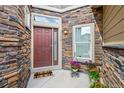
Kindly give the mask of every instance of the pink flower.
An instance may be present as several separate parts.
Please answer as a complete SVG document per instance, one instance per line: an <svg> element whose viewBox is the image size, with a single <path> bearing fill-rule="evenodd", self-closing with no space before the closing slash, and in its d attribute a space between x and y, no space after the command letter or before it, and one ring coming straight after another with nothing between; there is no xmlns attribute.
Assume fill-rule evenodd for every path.
<svg viewBox="0 0 124 93"><path fill-rule="evenodd" d="M77 61L73 61L75 60L71 61L70 60L71 67L77 69L81 68L80 67L80 63Z"/></svg>

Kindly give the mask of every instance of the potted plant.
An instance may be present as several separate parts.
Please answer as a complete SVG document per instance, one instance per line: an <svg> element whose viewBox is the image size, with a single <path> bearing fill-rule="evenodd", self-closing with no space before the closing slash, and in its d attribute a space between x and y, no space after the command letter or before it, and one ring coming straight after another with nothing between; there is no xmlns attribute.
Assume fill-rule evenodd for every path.
<svg viewBox="0 0 124 93"><path fill-rule="evenodd" d="M71 75L72 77L76 76L79 77L79 75L80 63L78 61L74 61L74 60L70 62L71 68Z"/></svg>
<svg viewBox="0 0 124 93"><path fill-rule="evenodd" d="M90 71L89 73L89 77L91 81L95 81L99 80L100 76L99 78L99 74L98 71Z"/></svg>
<svg viewBox="0 0 124 93"><path fill-rule="evenodd" d="M91 88L106 88L106 86L100 82L100 78L99 71L95 68L97 67L94 67L90 68L90 69L88 74L91 82L90 87Z"/></svg>
<svg viewBox="0 0 124 93"><path fill-rule="evenodd" d="M90 88L108 88L98 80L96 81L91 83Z"/></svg>

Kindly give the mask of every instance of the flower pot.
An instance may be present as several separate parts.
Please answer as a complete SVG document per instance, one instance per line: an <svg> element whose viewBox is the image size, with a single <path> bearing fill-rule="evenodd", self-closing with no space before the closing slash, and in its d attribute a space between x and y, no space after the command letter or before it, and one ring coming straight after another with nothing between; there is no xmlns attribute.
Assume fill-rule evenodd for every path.
<svg viewBox="0 0 124 93"><path fill-rule="evenodd" d="M76 69L71 69L71 77L79 77L79 72L78 71L80 70Z"/></svg>

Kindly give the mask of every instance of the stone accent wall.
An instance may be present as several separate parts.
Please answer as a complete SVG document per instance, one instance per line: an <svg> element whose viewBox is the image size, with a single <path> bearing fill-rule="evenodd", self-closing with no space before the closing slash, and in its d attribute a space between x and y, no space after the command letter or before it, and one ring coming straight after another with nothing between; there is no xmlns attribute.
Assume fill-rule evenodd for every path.
<svg viewBox="0 0 124 93"><path fill-rule="evenodd" d="M29 70L30 64L30 42L31 38L30 31L27 29L26 28L24 24L25 15L24 12L24 6L14 6L10 5L12 6L0 6L0 87L20 87L26 87L30 74L30 68Z"/></svg>
<svg viewBox="0 0 124 93"><path fill-rule="evenodd" d="M103 61L102 72L101 77L103 78L101 78L104 84L105 83L108 87L113 88L124 88L124 49L120 49L108 48L103 48L104 50Z"/></svg>
<svg viewBox="0 0 124 93"><path fill-rule="evenodd" d="M73 48L72 41L72 36L73 26L81 24L95 23L95 43L94 41L95 45L95 63L101 63L102 59L102 52L103 54L102 47L102 36L101 38L102 30L102 7L84 6L86 7L84 7L70 11L66 12L62 14L62 27L63 31L66 30L69 32L67 36L66 37L63 33L62 36L62 56L63 68L67 69L69 66L69 61L73 59L72 57L73 53L72 46ZM83 69L88 69L84 66L82 66Z"/></svg>
<svg viewBox="0 0 124 93"><path fill-rule="evenodd" d="M52 16L56 16L61 17L61 13L56 12L52 11L49 11L44 9L36 8L32 7L31 10L31 12L40 14Z"/></svg>
<svg viewBox="0 0 124 93"><path fill-rule="evenodd" d="M101 37L102 27L102 7L98 7L98 8L90 6L86 6L81 8L65 12L66 13L60 13L46 10L37 8L33 8L30 10L34 13L42 14L46 15L62 17L62 56L63 68L67 69L68 67L69 69L69 64L68 64L69 62L72 58L72 46L73 48L72 41L72 27L76 25L83 24L91 23L95 23L95 62L97 63L101 63L102 57L102 41L101 43L102 39ZM63 32L65 29L69 31L69 33L66 37L63 33ZM84 66L82 66L82 68L86 70L87 68Z"/></svg>

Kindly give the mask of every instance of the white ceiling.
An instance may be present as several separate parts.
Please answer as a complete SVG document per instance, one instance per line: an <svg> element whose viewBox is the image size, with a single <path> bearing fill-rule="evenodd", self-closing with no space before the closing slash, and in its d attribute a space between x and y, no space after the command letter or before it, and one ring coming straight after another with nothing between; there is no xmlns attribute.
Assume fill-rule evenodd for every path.
<svg viewBox="0 0 124 93"><path fill-rule="evenodd" d="M60 9L64 9L73 5L46 5L48 6Z"/></svg>
<svg viewBox="0 0 124 93"><path fill-rule="evenodd" d="M48 10L62 13L63 12L64 12L77 8L84 6L82 5L32 5L32 7L44 9Z"/></svg>

